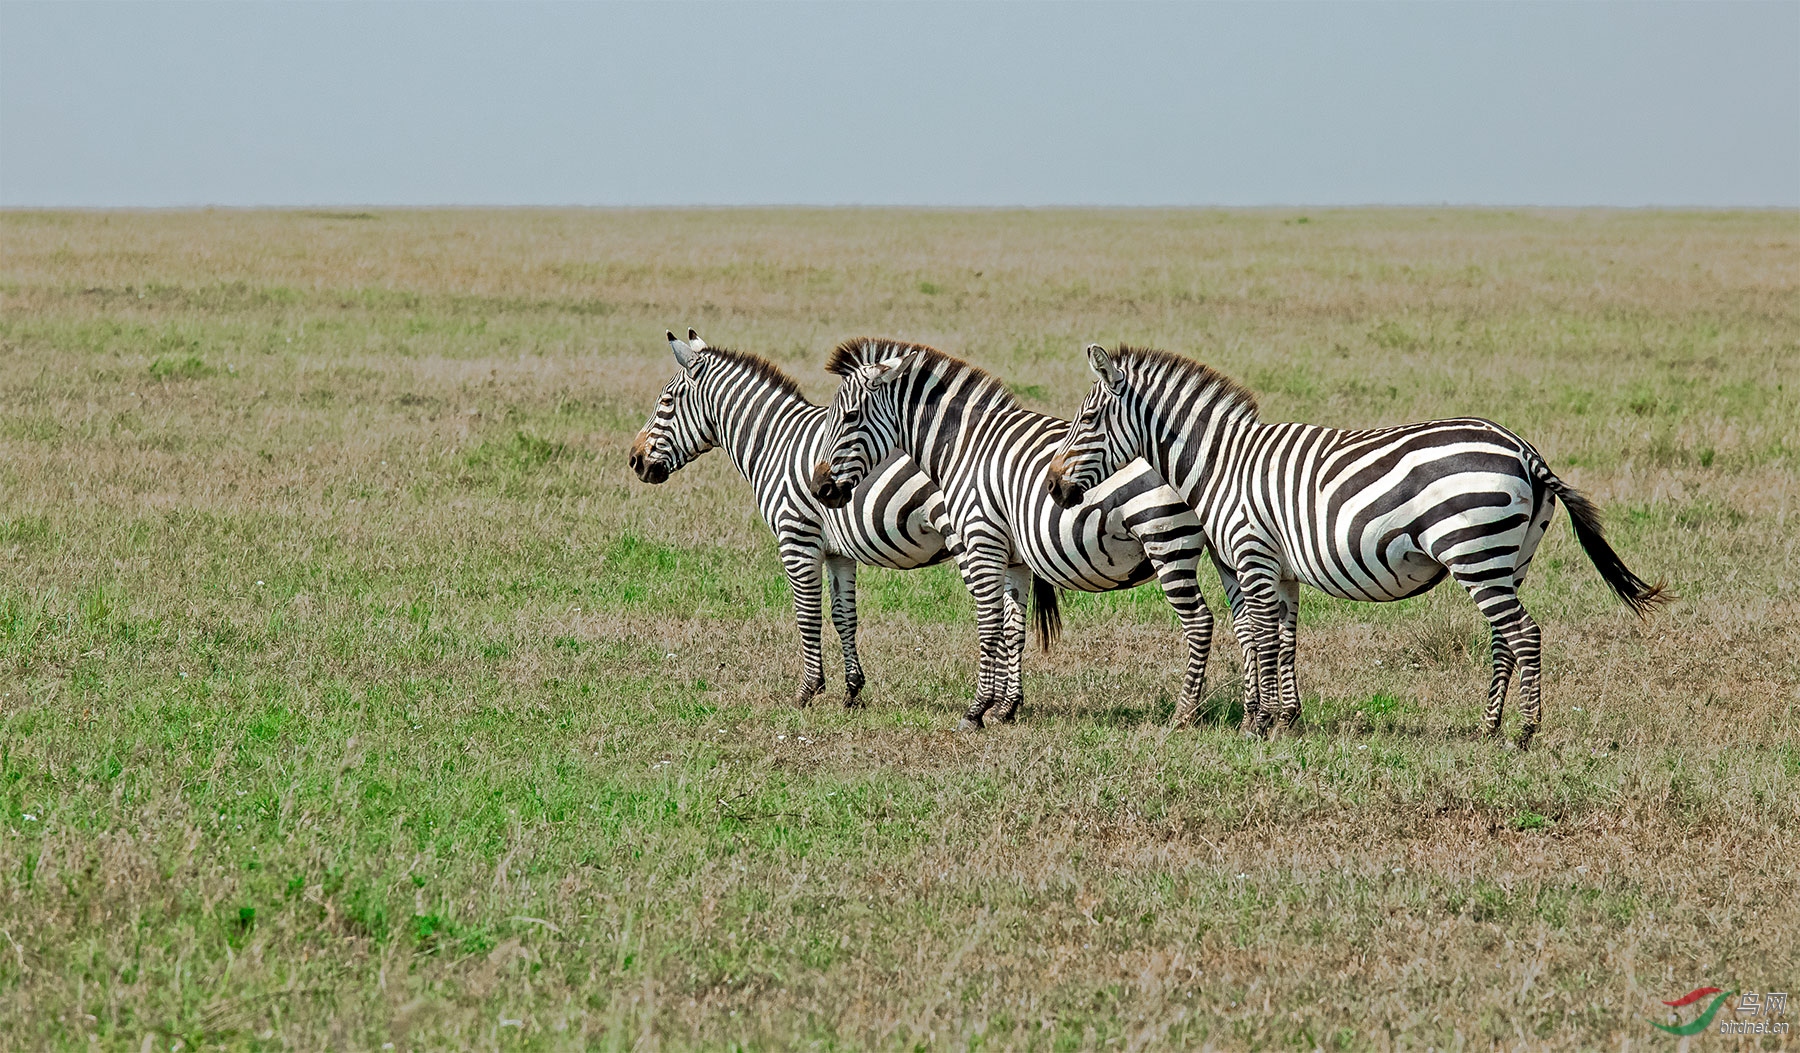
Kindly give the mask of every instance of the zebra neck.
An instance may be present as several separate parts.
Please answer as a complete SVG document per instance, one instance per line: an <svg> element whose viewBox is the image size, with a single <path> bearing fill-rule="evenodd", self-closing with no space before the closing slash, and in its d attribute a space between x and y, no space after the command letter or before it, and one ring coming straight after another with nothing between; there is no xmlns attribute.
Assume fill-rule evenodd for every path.
<svg viewBox="0 0 1800 1053"><path fill-rule="evenodd" d="M1197 504L1212 482L1215 475L1224 469L1224 461L1240 443L1236 440L1242 433L1259 425L1255 418L1215 407L1182 423L1163 413L1151 412L1145 426L1149 437L1144 454L1146 460L1189 504Z"/></svg>
<svg viewBox="0 0 1800 1053"><path fill-rule="evenodd" d="M915 461L929 478L940 481L948 477L962 458L969 455L968 444L961 440L994 414L1027 412L1017 406L1004 388L985 376L966 372L951 374L938 383L913 389L902 403L897 446Z"/></svg>
<svg viewBox="0 0 1800 1053"><path fill-rule="evenodd" d="M758 484L784 470L792 456L804 456L806 449L795 452L796 437L809 439L799 445L809 448L824 420L825 410L746 371L723 376L712 389L712 422L718 445L748 481Z"/></svg>

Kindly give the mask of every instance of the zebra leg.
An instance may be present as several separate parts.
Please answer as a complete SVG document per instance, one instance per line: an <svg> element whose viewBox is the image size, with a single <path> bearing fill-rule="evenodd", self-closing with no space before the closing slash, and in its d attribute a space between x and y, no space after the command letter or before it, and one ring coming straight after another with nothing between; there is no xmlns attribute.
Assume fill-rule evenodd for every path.
<svg viewBox="0 0 1800 1053"><path fill-rule="evenodd" d="M1249 617L1247 603L1235 572L1221 561L1215 549L1211 557L1226 594L1235 637L1241 650L1243 664L1242 697L1243 713L1239 730L1246 735L1254 733L1257 720L1257 680L1253 625Z"/></svg>
<svg viewBox="0 0 1800 1053"><path fill-rule="evenodd" d="M1241 576L1255 657L1254 672L1256 683L1257 717L1248 734L1266 736L1273 721L1280 711L1279 690L1280 623L1281 615L1276 574L1272 571Z"/></svg>
<svg viewBox="0 0 1800 1053"><path fill-rule="evenodd" d="M984 715L997 701L1004 685L1005 671L1004 659L1007 621L1004 601L1007 560L1005 553L968 544L966 534L959 558L959 568L975 602L980 652L976 696L959 725L959 730L977 730L984 727Z"/></svg>
<svg viewBox="0 0 1800 1053"><path fill-rule="evenodd" d="M1280 706L1279 727L1286 732L1295 727L1302 713L1297 681L1296 651L1299 592L1297 579L1281 579L1278 584L1278 601L1280 606L1279 649L1279 676Z"/></svg>
<svg viewBox="0 0 1800 1053"><path fill-rule="evenodd" d="M1158 562L1155 567L1161 587L1178 617L1188 649L1188 659L1181 692L1171 723L1174 728L1192 726L1205 696L1205 676L1214 628L1214 618L1198 585L1196 556L1169 562Z"/></svg>
<svg viewBox="0 0 1800 1053"><path fill-rule="evenodd" d="M803 542L783 544L781 554L793 596L796 622L801 638L804 669L803 680L795 695L795 706L805 707L824 687L824 680L821 650L821 593L820 554L817 547Z"/></svg>
<svg viewBox="0 0 1800 1053"><path fill-rule="evenodd" d="M841 643L844 659L846 692L845 707L858 705L858 697L866 682L857 649L856 564L854 559L840 555L825 556L824 563L830 592L833 624Z"/></svg>
<svg viewBox="0 0 1800 1053"><path fill-rule="evenodd" d="M1539 726L1541 719L1541 629L1521 606L1508 634L1507 646L1517 660L1519 668L1519 698L1523 722L1515 745L1521 750L1527 749Z"/></svg>
<svg viewBox="0 0 1800 1053"><path fill-rule="evenodd" d="M1498 579L1473 567L1460 569L1453 565L1450 572L1468 592L1490 625L1494 641L1494 672L1484 724L1488 734L1498 734L1508 679L1516 664L1519 674L1519 698L1523 721L1517 744L1520 749L1528 748L1541 720L1540 678L1541 674L1541 630L1518 599L1515 582L1511 577Z"/></svg>
<svg viewBox="0 0 1800 1053"><path fill-rule="evenodd" d="M1004 677L997 701L1000 707L996 719L1002 723L1012 723L1022 702L1022 661L1027 635L1027 604L1031 575L1030 569L1020 563L1006 568L1003 599L1005 624L1003 660Z"/></svg>
<svg viewBox="0 0 1800 1053"><path fill-rule="evenodd" d="M1493 665L1493 676L1488 694L1488 701L1483 720L1485 734L1491 736L1497 735L1500 730L1509 682L1517 664L1517 660L1505 638L1497 627L1491 632Z"/></svg>

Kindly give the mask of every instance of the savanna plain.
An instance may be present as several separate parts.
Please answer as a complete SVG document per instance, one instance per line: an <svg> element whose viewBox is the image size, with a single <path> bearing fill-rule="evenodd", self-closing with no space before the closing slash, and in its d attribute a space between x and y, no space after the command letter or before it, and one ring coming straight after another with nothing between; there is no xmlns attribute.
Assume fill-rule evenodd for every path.
<svg viewBox="0 0 1800 1053"><path fill-rule="evenodd" d="M1800 218L1793 213L1403 211L944 212L794 211L0 213L0 1047L144 1049L1667 1048L1665 1000L1702 985L1756 991L1800 989L1800 564ZM923 340L998 372L1029 407L1068 416L1089 386L1081 346L1122 340L1198 356L1253 387L1267 417L1360 427L1466 413L1508 424L1600 503L1625 561L1679 599L1643 622L1611 598L1558 512L1523 594L1545 631L1546 724L1523 755L1479 736L1489 645L1467 597L1451 588L1387 606L1304 597L1299 656L1305 715L1299 737L1254 742L1235 733L1241 662L1222 618L1202 727L1167 728L1183 662L1174 618L1157 590L1066 598L1059 648L1030 656L1019 724L958 736L977 655L969 598L951 568L860 574L866 706L844 709L841 685L802 711L787 704L801 669L785 580L745 483L717 452L650 488L627 471L625 451L675 367L662 333L692 325L710 342L768 356L823 402L829 346L854 334ZM1707 1035L1691 1046L1787 1043Z"/></svg>

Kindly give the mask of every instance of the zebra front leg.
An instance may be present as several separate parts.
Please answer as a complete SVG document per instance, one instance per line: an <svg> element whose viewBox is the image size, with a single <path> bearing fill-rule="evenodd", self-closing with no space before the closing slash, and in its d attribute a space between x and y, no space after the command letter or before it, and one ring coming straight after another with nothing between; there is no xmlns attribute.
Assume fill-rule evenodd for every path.
<svg viewBox="0 0 1800 1053"><path fill-rule="evenodd" d="M1293 731L1301 715L1301 705L1297 682L1296 650L1299 603L1298 581L1291 579L1281 579L1277 588L1281 619L1278 634L1279 643L1278 660L1280 703L1279 728L1284 732Z"/></svg>
<svg viewBox="0 0 1800 1053"><path fill-rule="evenodd" d="M1022 702L1022 657L1026 649L1027 619L1026 603L1031 580L1031 571L1021 563L1006 567L1003 600L1005 632L1002 658L1004 674L997 700L1000 707L995 718L1001 723L1013 723Z"/></svg>
<svg viewBox="0 0 1800 1053"><path fill-rule="evenodd" d="M817 548L802 544L783 545L781 555L793 595L796 622L801 638L804 671L802 681L794 696L794 705L804 707L825 687L821 651L821 598L820 555Z"/></svg>
<svg viewBox="0 0 1800 1053"><path fill-rule="evenodd" d="M826 556L824 562L831 601L832 622L839 638L844 658L846 693L844 705L849 708L858 705L858 697L866 681L858 653L857 640L856 578L857 564L854 559L840 555Z"/></svg>
<svg viewBox="0 0 1800 1053"><path fill-rule="evenodd" d="M1205 696L1205 676L1214 628L1214 618L1198 585L1196 558L1186 558L1155 565L1159 583L1179 619L1188 651L1187 663L1181 692L1171 723L1174 728L1193 725Z"/></svg>

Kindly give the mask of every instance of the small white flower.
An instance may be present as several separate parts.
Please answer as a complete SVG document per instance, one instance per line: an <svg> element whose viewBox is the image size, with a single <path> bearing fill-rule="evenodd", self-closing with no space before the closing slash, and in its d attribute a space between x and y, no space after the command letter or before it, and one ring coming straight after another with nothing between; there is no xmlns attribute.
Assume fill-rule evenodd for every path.
<svg viewBox="0 0 1800 1053"><path fill-rule="evenodd" d="M255 586L264 586L265 582L260 579L255 582Z"/></svg>
<svg viewBox="0 0 1800 1053"><path fill-rule="evenodd" d="M1571 707L1572 712L1584 712L1583 707Z"/></svg>
<svg viewBox="0 0 1800 1053"><path fill-rule="evenodd" d="M787 739L787 735L781 734L777 736L778 741L783 741Z"/></svg>
<svg viewBox="0 0 1800 1053"><path fill-rule="evenodd" d="M522 1020L501 1018L499 1022L500 1027L522 1028Z"/></svg>
<svg viewBox="0 0 1800 1053"><path fill-rule="evenodd" d="M33 822L38 821L38 817L36 815L28 813L24 813L22 817L24 821Z"/></svg>
<svg viewBox="0 0 1800 1053"><path fill-rule="evenodd" d="M179 674L180 678L188 678L188 673L185 671L181 671Z"/></svg>
<svg viewBox="0 0 1800 1053"><path fill-rule="evenodd" d="M1582 865L1575 868L1577 873L1585 874L1588 873L1590 868L1586 865Z"/></svg>
<svg viewBox="0 0 1800 1053"><path fill-rule="evenodd" d="M665 657L668 659L672 659L676 658L676 654L671 652L672 653L667 653Z"/></svg>
<svg viewBox="0 0 1800 1053"><path fill-rule="evenodd" d="M1401 866L1396 866L1392 868L1392 873L1397 875L1405 872L1405 868Z"/></svg>
<svg viewBox="0 0 1800 1053"><path fill-rule="evenodd" d="M1356 748L1360 751L1366 751L1369 747L1365 744L1361 744Z"/></svg>

